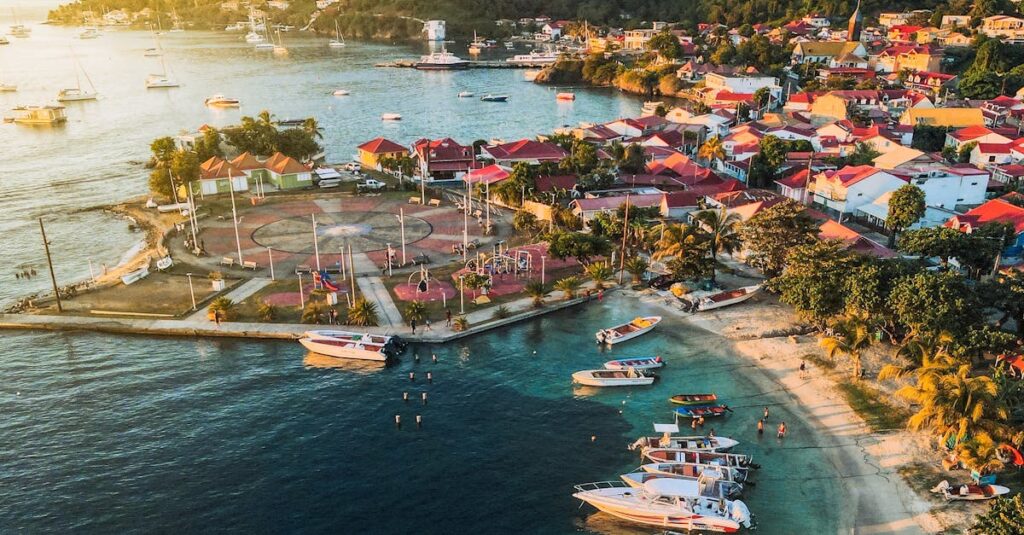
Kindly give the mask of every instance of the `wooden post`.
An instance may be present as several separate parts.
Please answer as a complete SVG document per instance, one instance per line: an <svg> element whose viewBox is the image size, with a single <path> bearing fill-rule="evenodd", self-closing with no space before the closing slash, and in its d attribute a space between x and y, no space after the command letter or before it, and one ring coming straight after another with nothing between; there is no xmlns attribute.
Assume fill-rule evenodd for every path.
<svg viewBox="0 0 1024 535"><path fill-rule="evenodd" d="M62 303L60 298L51 257L50 251L48 246L49 244L47 240L43 223L41 217L38 219L40 227L51 278L51 281L56 301L58 312L63 312Z"/></svg>

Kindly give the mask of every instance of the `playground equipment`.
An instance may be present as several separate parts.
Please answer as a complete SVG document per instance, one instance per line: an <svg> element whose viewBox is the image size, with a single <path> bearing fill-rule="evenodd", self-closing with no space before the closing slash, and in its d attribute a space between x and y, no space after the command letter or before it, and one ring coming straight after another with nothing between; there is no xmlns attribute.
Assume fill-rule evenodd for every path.
<svg viewBox="0 0 1024 535"><path fill-rule="evenodd" d="M413 278L419 276L418 280L415 284L417 293L424 293L430 291L430 284L438 281L430 275L429 271L425 265L420 265L420 269L410 274L407 280L407 285L414 285Z"/></svg>
<svg viewBox="0 0 1024 535"><path fill-rule="evenodd" d="M490 277L497 274L502 275L509 274L517 277L529 275L533 270L533 256L530 251L521 249L500 251L500 245L493 249L491 254L478 253L477 257L469 260L466 264L466 269L475 272L480 275Z"/></svg>

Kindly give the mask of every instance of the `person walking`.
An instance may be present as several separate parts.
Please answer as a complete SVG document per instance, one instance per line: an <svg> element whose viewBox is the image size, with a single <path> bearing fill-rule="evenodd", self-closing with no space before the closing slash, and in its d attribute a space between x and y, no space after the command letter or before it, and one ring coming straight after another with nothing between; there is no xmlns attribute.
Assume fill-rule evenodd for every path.
<svg viewBox="0 0 1024 535"><path fill-rule="evenodd" d="M431 323L429 319L430 318L425 318L424 323L424 331L428 331L431 330Z"/></svg>
<svg viewBox="0 0 1024 535"><path fill-rule="evenodd" d="M759 419L757 423L757 431L759 436L764 434L764 421L763 419Z"/></svg>
<svg viewBox="0 0 1024 535"><path fill-rule="evenodd" d="M769 408L766 406L765 406L763 414L763 420L767 422L769 418Z"/></svg>
<svg viewBox="0 0 1024 535"><path fill-rule="evenodd" d="M417 323L414 317L410 322L412 333L414 336L416 333L416 329Z"/></svg>
<svg viewBox="0 0 1024 535"><path fill-rule="evenodd" d="M799 369L801 378L806 376L806 363L805 361L801 361L800 367Z"/></svg>
<svg viewBox="0 0 1024 535"><path fill-rule="evenodd" d="M780 439L784 438L787 430L785 422L781 422L779 426L778 427L777 437Z"/></svg>
<svg viewBox="0 0 1024 535"><path fill-rule="evenodd" d="M446 308L446 327L451 327L452 325L452 314L450 309Z"/></svg>

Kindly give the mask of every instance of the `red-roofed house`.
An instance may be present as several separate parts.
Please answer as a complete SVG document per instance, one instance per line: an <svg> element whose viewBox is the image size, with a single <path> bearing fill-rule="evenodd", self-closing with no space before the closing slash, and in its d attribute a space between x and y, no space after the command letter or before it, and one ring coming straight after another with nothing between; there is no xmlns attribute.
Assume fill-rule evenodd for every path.
<svg viewBox="0 0 1024 535"><path fill-rule="evenodd" d="M810 174L809 170L805 168L785 178L774 181L779 187L780 194L801 204L807 203L808 178Z"/></svg>
<svg viewBox="0 0 1024 535"><path fill-rule="evenodd" d="M730 213L736 213L742 221L746 221L763 210L787 200L786 198L772 191L759 189L746 189L744 190L720 193L707 196L706 200L708 208L724 208Z"/></svg>
<svg viewBox="0 0 1024 535"><path fill-rule="evenodd" d="M1011 153L1012 143L979 143L971 150L969 163L981 168L1012 163L1013 159Z"/></svg>
<svg viewBox="0 0 1024 535"><path fill-rule="evenodd" d="M969 234L979 227L987 223L997 222L1013 224L1016 234L1016 240L1004 252L1004 256L1019 256L1024 246L1024 208L1008 201L1011 200L1024 201L1024 197L1016 193L1011 193L999 198L991 200L961 215L954 216L945 223L946 227L958 229Z"/></svg>
<svg viewBox="0 0 1024 535"><path fill-rule="evenodd" d="M530 164L537 164L548 161L553 162L559 162L569 154L557 144L526 139L514 142L482 147L481 152L483 157L493 159L497 164L510 165L516 162L524 162Z"/></svg>
<svg viewBox="0 0 1024 535"><path fill-rule="evenodd" d="M992 178L1004 184L1018 184L1024 177L1024 165L1018 164L1012 164L1010 165L1003 165L992 168Z"/></svg>
<svg viewBox="0 0 1024 535"><path fill-rule="evenodd" d="M835 171L826 171L815 176L812 183L812 199L814 203L833 215L837 215L841 222L844 215L854 213L858 207L868 204L887 192L893 191L907 182L892 174L869 165L860 166L848 166Z"/></svg>
<svg viewBox="0 0 1024 535"><path fill-rule="evenodd" d="M974 126L970 126L951 131L946 134L945 146L952 147L959 151L964 145L971 142L980 143L1010 143L1011 139L992 130L985 126L978 125Z"/></svg>
<svg viewBox="0 0 1024 535"><path fill-rule="evenodd" d="M214 156L200 164L200 175L198 181L193 183L193 189L202 195L211 195L221 193L226 193L232 190L237 191L245 191L249 189L248 178L246 174L231 163L217 156Z"/></svg>
<svg viewBox="0 0 1024 535"><path fill-rule="evenodd" d="M273 155L264 162L264 166L268 176L266 177L269 182L281 190L299 188L312 186L312 168L302 164L293 158L284 155L278 152Z"/></svg>
<svg viewBox="0 0 1024 535"><path fill-rule="evenodd" d="M848 250L883 258L889 258L894 257L896 253L880 244L869 239L850 228L831 220L825 220L819 228L818 238L822 240L837 240L843 242Z"/></svg>
<svg viewBox="0 0 1024 535"><path fill-rule="evenodd" d="M663 160L649 163L646 167L650 173L656 175L665 175L679 177L690 180L693 184L714 175L712 171L695 163L692 159L681 153L676 153Z"/></svg>
<svg viewBox="0 0 1024 535"><path fill-rule="evenodd" d="M630 118L620 119L604 124L605 127L627 138L635 138L645 136L663 130L668 123L665 119L656 115L652 115L638 118Z"/></svg>
<svg viewBox="0 0 1024 535"><path fill-rule="evenodd" d="M399 144L382 137L379 137L362 144L357 147L357 153L361 164L366 167L380 170L379 163L382 158L395 158L409 155L409 150Z"/></svg>
<svg viewBox="0 0 1024 535"><path fill-rule="evenodd" d="M618 195L614 196L574 199L569 206L575 215L580 218L586 224L598 213L615 211L621 206L625 205L627 201L627 195ZM662 193L628 195L628 201L631 206L642 208L661 206Z"/></svg>
<svg viewBox="0 0 1024 535"><path fill-rule="evenodd" d="M463 146L449 137L437 140L420 139L413 143L414 156L420 174L435 179L458 179L474 166L475 160L472 146Z"/></svg>
<svg viewBox="0 0 1024 535"><path fill-rule="evenodd" d="M507 179L511 172L511 168L495 164L477 169L472 169L463 176L463 180L472 184L480 183L492 185Z"/></svg>

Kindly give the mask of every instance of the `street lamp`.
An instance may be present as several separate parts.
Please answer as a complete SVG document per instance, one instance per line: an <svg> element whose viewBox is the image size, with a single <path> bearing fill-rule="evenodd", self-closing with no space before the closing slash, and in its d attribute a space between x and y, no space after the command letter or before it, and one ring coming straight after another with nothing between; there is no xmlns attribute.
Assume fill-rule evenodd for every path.
<svg viewBox="0 0 1024 535"><path fill-rule="evenodd" d="M197 308L192 279L192 273L190 272L185 274L188 278L190 292L192 304L192 309L194 312Z"/></svg>
<svg viewBox="0 0 1024 535"><path fill-rule="evenodd" d="M302 279L302 273L298 272L299 287L300 299L300 310L305 308L304 307L304 299Z"/></svg>
<svg viewBox="0 0 1024 535"><path fill-rule="evenodd" d="M387 244L387 249L386 256L387 254L386 263L388 270L388 276L391 277L392 275L392 247L390 241Z"/></svg>
<svg viewBox="0 0 1024 535"><path fill-rule="evenodd" d="M465 314L464 309L464 275L460 275L459 279L460 283L460 314L463 315Z"/></svg>
<svg viewBox="0 0 1024 535"><path fill-rule="evenodd" d="M398 217L400 223L401 233L402 259L402 263L403 267L407 263L406 256L406 244L404 222L404 208L400 207L400 213Z"/></svg>
<svg viewBox="0 0 1024 535"><path fill-rule="evenodd" d="M272 249L269 247L267 247L268 254L271 279L276 281L275 277L273 260L272 253Z"/></svg>
<svg viewBox="0 0 1024 535"><path fill-rule="evenodd" d="M542 262L542 269L541 278L542 286L545 282L545 274L546 260L546 256L542 254L541 258Z"/></svg>

